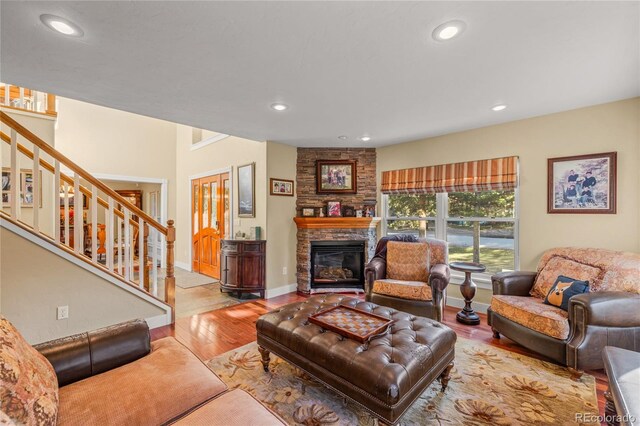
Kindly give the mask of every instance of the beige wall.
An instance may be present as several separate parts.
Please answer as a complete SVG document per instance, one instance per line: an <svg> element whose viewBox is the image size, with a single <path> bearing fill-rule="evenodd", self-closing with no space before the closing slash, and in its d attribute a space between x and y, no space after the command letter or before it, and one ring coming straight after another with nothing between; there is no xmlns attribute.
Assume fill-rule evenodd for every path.
<svg viewBox="0 0 640 426"><path fill-rule="evenodd" d="M293 220L296 215L296 197L267 195L267 233L269 237L267 241L267 288L271 290L280 287L296 283L296 247L297 241L296 237L297 229ZM271 142L267 142L267 188L270 177L296 181L296 170L297 152L296 147ZM283 268L287 268L287 273L283 275Z"/></svg>
<svg viewBox="0 0 640 426"><path fill-rule="evenodd" d="M42 202L39 208L39 225L42 232L50 236L54 235L54 228L58 222L58 216L57 199L53 190L53 175L42 168L41 176ZM17 112L13 110L3 109L6 113L49 145L54 146L54 132L55 120L49 117L29 113ZM10 168L10 146L4 142L0 142L2 146L0 150L2 168ZM30 207L21 208L20 217L21 221L33 226L33 215L34 209ZM19 168L33 170L33 160L18 152L18 160ZM33 152L33 144L19 135L17 142ZM40 156L43 161L53 164L51 157L41 151ZM10 128L1 124L0 128L5 134L10 135ZM10 207L2 207L3 211L10 213Z"/></svg>
<svg viewBox="0 0 640 426"><path fill-rule="evenodd" d="M36 343L102 327L135 318L149 318L161 315L165 312L158 307L79 267L6 229L0 228L0 279L3 297L0 306L0 312L12 322L30 343ZM56 320L57 306L69 306L69 319ZM37 258L37 267L32 266Z"/></svg>
<svg viewBox="0 0 640 426"><path fill-rule="evenodd" d="M598 247L635 252L640 251L640 110L640 97L627 100L579 109L396 145L378 149L378 183L382 171L413 167L516 155L520 157L520 225L519 229L520 269L533 270L544 250L558 246ZM618 151L618 195L617 215L577 214L547 214L547 158L605 152ZM490 291L483 291L475 298L486 304L489 300ZM454 297L460 297L458 289L454 288L448 293Z"/></svg>
<svg viewBox="0 0 640 426"><path fill-rule="evenodd" d="M191 151L192 135L192 127L177 125L176 156L177 205L176 226L177 231L176 240L176 260L185 266L190 264L189 250L191 243L191 234L190 177L196 175L225 168L232 167L233 178L233 201L234 233L239 230L248 234L251 227L258 226L262 227L263 238L267 238L267 208L266 197L267 192L266 173L267 143L259 142L231 136L214 143L195 150ZM238 195L237 186L237 167L251 162L256 162L255 173L255 202L256 214L255 218L237 218Z"/></svg>
<svg viewBox="0 0 640 426"><path fill-rule="evenodd" d="M125 176L168 179L168 219L176 218L176 180L175 176L176 170L175 148L176 138L176 124L152 118L64 98L58 98L58 122L55 134L56 148L90 173L98 173Z"/></svg>

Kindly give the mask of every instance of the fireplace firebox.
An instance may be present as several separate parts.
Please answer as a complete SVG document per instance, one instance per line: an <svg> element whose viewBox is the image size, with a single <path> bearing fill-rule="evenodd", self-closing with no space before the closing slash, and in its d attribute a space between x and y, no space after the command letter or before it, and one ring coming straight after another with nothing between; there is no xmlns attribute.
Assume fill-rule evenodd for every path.
<svg viewBox="0 0 640 426"><path fill-rule="evenodd" d="M339 289L364 291L364 281L365 241L311 241L311 265L310 284L312 291L322 289Z"/></svg>

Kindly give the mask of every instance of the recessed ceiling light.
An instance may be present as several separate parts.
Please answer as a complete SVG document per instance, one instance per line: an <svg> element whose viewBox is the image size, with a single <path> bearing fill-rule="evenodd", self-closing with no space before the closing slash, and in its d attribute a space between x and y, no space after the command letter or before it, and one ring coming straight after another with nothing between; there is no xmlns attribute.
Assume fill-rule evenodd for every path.
<svg viewBox="0 0 640 426"><path fill-rule="evenodd" d="M364 135L366 136L361 136L359 139L364 142L367 142L371 140L371 138L372 137Z"/></svg>
<svg viewBox="0 0 640 426"><path fill-rule="evenodd" d="M458 36L464 32L466 25L463 21L457 20L453 20L442 24L435 28L431 36L437 41L446 41Z"/></svg>
<svg viewBox="0 0 640 426"><path fill-rule="evenodd" d="M346 140L349 138L345 135L341 135L337 137L339 138L338 139L342 140Z"/></svg>
<svg viewBox="0 0 640 426"><path fill-rule="evenodd" d="M72 22L64 18L53 15L48 14L44 14L40 16L41 22L46 26L51 29L61 34L69 36L80 37L84 35L84 33L82 29Z"/></svg>
<svg viewBox="0 0 640 426"><path fill-rule="evenodd" d="M504 104L498 104L500 105L496 105L491 108L494 111L501 111L507 108L508 107Z"/></svg>
<svg viewBox="0 0 640 426"><path fill-rule="evenodd" d="M283 111L289 108L288 107L286 104L279 103L275 103L271 105L271 108L277 111Z"/></svg>

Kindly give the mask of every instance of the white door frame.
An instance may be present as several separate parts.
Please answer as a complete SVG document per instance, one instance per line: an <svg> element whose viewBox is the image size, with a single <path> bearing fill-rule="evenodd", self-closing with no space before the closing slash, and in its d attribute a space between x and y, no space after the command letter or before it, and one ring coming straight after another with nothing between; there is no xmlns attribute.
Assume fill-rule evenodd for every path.
<svg viewBox="0 0 640 426"><path fill-rule="evenodd" d="M99 173L89 173L93 176L100 180L107 180L123 182L160 184L161 186L160 190L161 194L160 212L161 222L162 226L166 226L168 211L168 179L162 178L155 178L134 176L118 175ZM166 244L161 244L161 267L166 269ZM70 174L73 175L72 171Z"/></svg>
<svg viewBox="0 0 640 426"><path fill-rule="evenodd" d="M192 181L198 179L214 175L229 173L230 190L229 199L230 199L229 206L229 234L231 238L233 238L234 224L234 191L233 166L224 168L216 169L188 176L189 211L188 216L189 242L188 249L188 271L192 272L193 261L192 256L193 256L192 249L193 251L192 232L193 221L192 214L192 205L193 201L192 192Z"/></svg>

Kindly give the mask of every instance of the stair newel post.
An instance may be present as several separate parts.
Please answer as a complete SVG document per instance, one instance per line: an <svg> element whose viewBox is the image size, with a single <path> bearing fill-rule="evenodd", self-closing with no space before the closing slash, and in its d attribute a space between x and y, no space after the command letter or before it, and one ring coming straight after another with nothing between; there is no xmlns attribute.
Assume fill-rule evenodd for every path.
<svg viewBox="0 0 640 426"><path fill-rule="evenodd" d="M148 257L147 250L148 244L149 228L148 224L140 219L140 224L142 224L142 232L143 240L141 247L139 251L139 269L143 275L144 288L148 293L150 290L149 272L148 263Z"/></svg>
<svg viewBox="0 0 640 426"><path fill-rule="evenodd" d="M175 232L174 221L169 219L167 223L166 246L166 267L165 290L165 302L172 307L172 315L171 322L175 323L175 288L174 265L174 252Z"/></svg>

